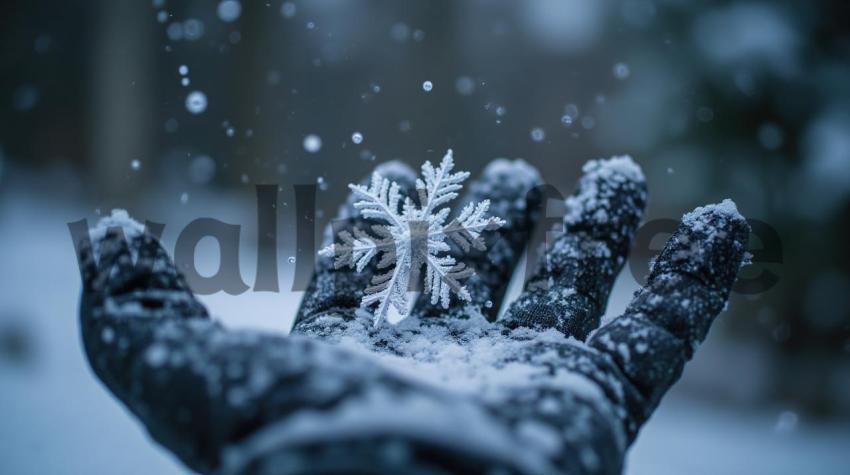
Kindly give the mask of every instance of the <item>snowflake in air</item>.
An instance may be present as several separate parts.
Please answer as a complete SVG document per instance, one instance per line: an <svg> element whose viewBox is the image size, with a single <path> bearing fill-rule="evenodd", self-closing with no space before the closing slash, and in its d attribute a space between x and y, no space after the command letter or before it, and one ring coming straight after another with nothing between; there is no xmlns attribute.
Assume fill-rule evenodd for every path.
<svg viewBox="0 0 850 475"><path fill-rule="evenodd" d="M373 314L376 327L389 316L389 309L394 306L400 316L390 323L396 323L408 315L407 291L411 281L418 282L420 270L425 266L424 291L430 295L432 305L440 302L443 308L448 308L452 291L462 300L471 301L470 293L461 281L473 274L473 270L449 254L450 248L447 238L452 239L465 253L474 248L482 251L486 249L481 232L500 228L506 222L498 217L486 217L490 200L467 204L458 216L446 224L451 208L444 205L457 197L463 181L470 177L468 172L450 173L454 167L452 151L448 150L437 169L428 160L421 166L422 179L417 179L418 206L410 197L405 197L403 203L399 185L374 173L370 187L350 183L349 187L358 199L353 205L364 218L379 222L370 227L372 234L358 228L339 232L338 237L341 242L332 244L318 252L322 256L335 257L334 267L338 269L347 266L362 272L369 263L376 258L378 271L365 291L361 303L361 309L378 305Z"/></svg>

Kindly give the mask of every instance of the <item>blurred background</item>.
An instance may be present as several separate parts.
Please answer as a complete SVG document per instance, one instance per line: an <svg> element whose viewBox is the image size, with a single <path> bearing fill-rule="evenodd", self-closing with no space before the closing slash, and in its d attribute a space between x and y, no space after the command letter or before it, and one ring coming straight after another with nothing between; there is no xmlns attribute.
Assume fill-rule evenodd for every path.
<svg viewBox="0 0 850 475"><path fill-rule="evenodd" d="M92 224L113 208L125 208L137 219L166 223L164 241L170 252L181 229L194 218L207 217L242 225L242 276L252 286L256 259L256 184L278 184L280 291L202 297L226 324L287 331L302 294L291 290L295 265L295 184L317 184L318 231L346 196L346 184L367 174L379 162L397 158L415 167L453 148L458 168L477 173L496 157L524 158L565 195L571 192L585 160L630 153L644 168L651 193L646 220L677 219L695 206L732 197L744 215L767 224L749 243L761 261L741 274L771 283L757 292L737 292L682 378L643 431L629 456L627 473L846 473L850 460L850 166L850 3L834 1L543 0L397 1L313 0L309 1L33 0L6 5L0 21L0 259L0 456L10 473L186 473L174 458L148 440L143 430L93 377L83 357L76 320L80 276L66 223L85 218ZM634 273L627 268L618 280L607 314L619 314L642 279L651 251L638 249ZM204 239L195 250L201 275L217 270L217 245ZM648 240L649 248L660 249L667 235Z"/></svg>

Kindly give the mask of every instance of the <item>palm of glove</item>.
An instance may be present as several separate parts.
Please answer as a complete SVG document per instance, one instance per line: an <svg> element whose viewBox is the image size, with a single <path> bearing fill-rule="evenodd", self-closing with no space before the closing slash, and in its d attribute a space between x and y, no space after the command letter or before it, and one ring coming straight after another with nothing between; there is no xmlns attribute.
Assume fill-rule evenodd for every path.
<svg viewBox="0 0 850 475"><path fill-rule="evenodd" d="M625 159L589 163L576 193L567 202L566 230L547 251L521 297L496 321L499 303L539 213L538 175L522 162L495 161L471 188L468 200L491 199L494 214L509 221L485 250L464 259L477 273L468 281L473 303L443 310L420 298L410 318L393 327L371 328L371 317L356 309L371 272L333 271L330 259L320 259L290 337L227 330L209 319L157 242L148 236L131 237L128 247L115 233L96 243L101 265L95 267L92 250L82 247L84 289L81 313L83 335L90 362L100 378L144 422L153 436L196 471L224 473L620 473L626 449L706 334L714 316L723 308L743 257L748 230L745 221L727 205L699 209L687 216L654 266L647 286L637 293L624 315L597 329L614 279L621 267L646 202L645 184L638 168ZM413 172L395 164L378 170L404 186L412 187ZM358 225L349 200L339 214L344 226ZM131 265L131 250L138 253L138 266Z"/></svg>

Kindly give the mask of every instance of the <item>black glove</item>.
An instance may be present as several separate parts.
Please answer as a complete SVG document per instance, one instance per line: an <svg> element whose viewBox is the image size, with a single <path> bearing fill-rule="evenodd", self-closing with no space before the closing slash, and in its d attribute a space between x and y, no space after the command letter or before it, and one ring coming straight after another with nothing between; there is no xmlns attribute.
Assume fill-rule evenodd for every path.
<svg viewBox="0 0 850 475"><path fill-rule="evenodd" d="M466 281L473 303L453 302L448 310L432 305L422 296L406 321L373 329L371 317L357 308L373 271L334 270L330 258L320 258L290 336L230 330L211 320L155 238L141 234L127 236L112 230L91 246L80 245L83 280L80 322L87 356L97 376L145 424L152 436L195 471L226 474L357 473L621 473L626 450L707 333L713 319L723 309L744 256L749 227L729 202L689 212L654 264L647 285L637 293L623 315L598 328L614 279L622 266L647 198L643 177L628 159L589 162L576 192L567 202L566 230L547 251L521 297L497 320L498 307L541 208L537 173L523 162L495 161L470 188L469 200L491 199L491 213L508 221L490 240L489 248L462 257L477 273ZM413 186L413 172L396 163L377 170L409 191ZM348 201L339 214L344 227L364 224Z"/></svg>

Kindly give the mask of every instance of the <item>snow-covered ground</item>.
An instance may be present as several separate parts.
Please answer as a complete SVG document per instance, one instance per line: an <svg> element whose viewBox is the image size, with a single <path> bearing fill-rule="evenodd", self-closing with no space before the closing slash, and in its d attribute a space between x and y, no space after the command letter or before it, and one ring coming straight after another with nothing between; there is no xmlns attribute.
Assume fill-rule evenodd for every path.
<svg viewBox="0 0 850 475"><path fill-rule="evenodd" d="M846 474L850 468L850 432L848 425L800 422L796 427L776 410L747 411L684 400L671 392L643 430L628 457L627 475L704 474L750 474L793 475L807 473L830 474Z"/></svg>
<svg viewBox="0 0 850 475"><path fill-rule="evenodd" d="M77 317L79 274L66 223L91 215L92 210L74 206L60 200L32 200L23 195L0 202L0 260L5 271L0 281L0 328L19 327L32 341L30 356L15 360L0 356L0 457L4 473L27 474L68 474L89 473L163 474L187 472L171 454L152 443L141 425L106 391L89 370L80 345ZM850 464L850 432L847 425L786 421L777 429L777 409L745 410L693 401L673 391L644 429L629 457L627 474L746 473L754 474L846 473ZM281 293L246 293L235 297L222 294L203 297L214 313L230 325L259 326L280 332L288 327L301 294L288 291L292 268L281 251ZM609 312L621 311L632 286L620 283ZM244 252L243 273L250 284L254 259L250 252ZM175 229L165 228L166 247L173 244ZM240 211L207 205L209 209L235 216Z"/></svg>

